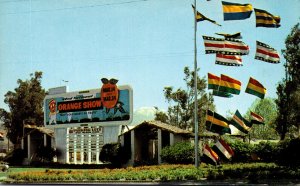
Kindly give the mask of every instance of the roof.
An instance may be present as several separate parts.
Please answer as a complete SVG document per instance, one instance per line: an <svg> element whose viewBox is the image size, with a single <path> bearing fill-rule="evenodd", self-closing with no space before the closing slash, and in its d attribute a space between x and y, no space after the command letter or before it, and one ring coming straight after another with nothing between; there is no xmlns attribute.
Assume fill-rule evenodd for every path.
<svg viewBox="0 0 300 186"><path fill-rule="evenodd" d="M42 133L46 134L52 137L54 137L54 131L50 129L43 127L38 127L35 125L26 125L23 127L30 129L35 129Z"/></svg>
<svg viewBox="0 0 300 186"><path fill-rule="evenodd" d="M133 127L128 130L128 129L123 131L122 134L123 134L136 129L142 126L146 125L161 129L161 130L165 130L175 134L190 134L188 135L192 134L191 132L177 127L172 125L168 124L158 121L145 121Z"/></svg>

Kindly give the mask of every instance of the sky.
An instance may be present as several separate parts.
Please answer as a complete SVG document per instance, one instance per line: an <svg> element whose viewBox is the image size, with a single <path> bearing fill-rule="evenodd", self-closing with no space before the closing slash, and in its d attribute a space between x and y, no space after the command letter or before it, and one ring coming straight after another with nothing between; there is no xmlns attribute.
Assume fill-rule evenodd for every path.
<svg viewBox="0 0 300 186"><path fill-rule="evenodd" d="M71 92L98 88L102 87L101 78L115 78L119 80L118 85L130 85L133 90L133 106L134 110L149 108L157 107L161 110L166 110L169 105L164 97L163 88L168 85L176 88L185 88L183 70L186 65L193 70L194 66L194 17L191 5L195 0L0 0L0 108L9 109L4 102L4 95L9 91L13 91L17 86L17 79L29 79L32 72L43 71L42 86L46 89L62 86L68 86ZM250 76L261 82L267 89L266 97L276 98L276 85L284 78L285 74L283 65L285 61L281 53L285 46L284 42L292 27L300 20L300 0L227 0L236 3L251 3L254 8L263 9L273 14L281 16L281 28L271 28L255 27L255 16L254 11L249 19L234 21L224 21L221 1L217 0L197 0L197 10L209 18L217 21L221 27L206 21L199 22L197 26L197 57L200 77L207 78L208 71L216 75L225 74L242 82L241 94L230 98L214 97L217 112L224 115L238 109L243 115L257 98L244 92ZM215 32L235 33L240 31L244 42L250 46L250 54L242 57L244 66L238 67L215 65L215 54L205 54L202 35L218 37ZM281 64L273 64L255 60L256 40L266 43L280 52Z"/></svg>

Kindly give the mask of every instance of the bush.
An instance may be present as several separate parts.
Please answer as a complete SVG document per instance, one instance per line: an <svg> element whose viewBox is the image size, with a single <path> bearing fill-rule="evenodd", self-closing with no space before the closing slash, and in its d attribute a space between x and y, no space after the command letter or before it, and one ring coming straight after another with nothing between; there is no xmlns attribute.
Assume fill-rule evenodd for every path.
<svg viewBox="0 0 300 186"><path fill-rule="evenodd" d="M123 147L122 148L120 143L108 143L103 146L101 150L99 159L103 162L110 162L113 166L118 167L122 166L120 165L124 163L125 163L129 160L130 156L130 153L125 151Z"/></svg>
<svg viewBox="0 0 300 186"><path fill-rule="evenodd" d="M254 145L254 147L253 152L258 156L261 161L266 162L275 162L278 158L278 150L279 152L278 144L267 141L268 142L261 142L258 144Z"/></svg>
<svg viewBox="0 0 300 186"><path fill-rule="evenodd" d="M295 138L297 139L287 140L279 143L278 148L279 150L277 163L280 165L292 167L299 167L300 165L300 158L299 160L300 154L300 150L299 152L300 146L300 138Z"/></svg>
<svg viewBox="0 0 300 186"><path fill-rule="evenodd" d="M236 140L229 142L229 146L233 149L234 153L234 156L232 158L232 162L250 162L252 159L251 155L253 154L253 145L250 144L242 141Z"/></svg>
<svg viewBox="0 0 300 186"><path fill-rule="evenodd" d="M168 146L162 149L161 154L162 161L164 161L171 164L189 164L194 162L194 147L188 142L180 142L178 143L177 143L172 146Z"/></svg>
<svg viewBox="0 0 300 186"><path fill-rule="evenodd" d="M24 150L22 149L14 149L14 150L7 154L7 155L4 160L5 161L9 163L9 165L22 165L23 162L26 156L26 154Z"/></svg>
<svg viewBox="0 0 300 186"><path fill-rule="evenodd" d="M54 148L41 146L37 149L37 157L41 159L40 160L44 161L44 160L48 162L52 162L53 160L53 158L56 154L57 156L57 154Z"/></svg>

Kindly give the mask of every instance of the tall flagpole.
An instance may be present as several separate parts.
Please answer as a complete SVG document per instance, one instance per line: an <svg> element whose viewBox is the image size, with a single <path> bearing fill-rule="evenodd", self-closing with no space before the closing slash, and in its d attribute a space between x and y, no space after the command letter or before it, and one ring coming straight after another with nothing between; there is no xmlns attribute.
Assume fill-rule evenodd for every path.
<svg viewBox="0 0 300 186"><path fill-rule="evenodd" d="M199 147L198 142L199 144L198 137L198 111L197 94L197 49L196 36L197 26L197 22L196 15L197 17L197 12L196 8L197 8L196 4L196 0L194 0L194 21L194 95L195 99L194 106L194 121L195 139L195 167L198 168L199 166L199 156L198 158Z"/></svg>

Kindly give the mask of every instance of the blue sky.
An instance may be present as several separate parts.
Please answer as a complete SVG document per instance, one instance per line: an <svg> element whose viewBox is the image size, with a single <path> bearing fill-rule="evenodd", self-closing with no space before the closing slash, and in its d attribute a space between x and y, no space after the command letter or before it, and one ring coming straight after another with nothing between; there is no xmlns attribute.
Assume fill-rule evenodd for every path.
<svg viewBox="0 0 300 186"><path fill-rule="evenodd" d="M114 78L119 80L118 85L130 84L133 89L133 96L134 110L144 107L151 107L156 106L163 110L167 110L168 104L164 99L163 87L168 86L180 87L184 88L183 75L183 69L186 65L193 69L194 59L194 33L193 12L191 6L194 0L51 0L0 0L0 108L8 108L3 102L5 93L16 88L18 79L28 79L30 73L37 71L43 71L42 85L46 90L50 88L65 85L69 85L69 91L74 91L101 88L101 77ZM300 0L294 0L285 1L279 0L234 0L228 2L243 3L251 3L254 8L263 9L273 14L281 17L281 28L256 28L254 11L249 19L237 21L223 21L223 15L221 1L213 0L209 1L197 0L197 10L223 26L219 27L209 22L198 22L197 42L199 75L206 78L208 72L218 75L225 74L242 81L242 93L230 99L215 97L215 102L218 112L225 115L228 110L234 112L238 108L243 115L257 98L244 92L250 75L260 81L267 89L267 97L276 97L276 85L284 76L284 70L283 65L285 61L281 54L281 50L284 46L284 41L291 29L299 20ZM214 64L215 55L204 53L202 35L215 36L216 31L229 33L242 32L243 41L250 46L250 54L243 57L244 67L229 67ZM256 44L256 40L269 44L280 52L281 64L272 64L260 61L254 59ZM70 81L66 84L63 80Z"/></svg>

